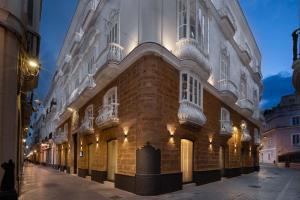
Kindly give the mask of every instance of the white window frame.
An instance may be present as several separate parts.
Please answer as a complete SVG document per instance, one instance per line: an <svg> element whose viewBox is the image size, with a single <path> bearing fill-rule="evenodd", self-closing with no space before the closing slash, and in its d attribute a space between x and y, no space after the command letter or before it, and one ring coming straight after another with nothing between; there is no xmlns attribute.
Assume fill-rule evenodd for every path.
<svg viewBox="0 0 300 200"><path fill-rule="evenodd" d="M300 133L295 133L291 134L291 145L294 146L300 146ZM293 136L298 136L299 143L298 141L298 143L294 143L293 138L295 137Z"/></svg>
<svg viewBox="0 0 300 200"><path fill-rule="evenodd" d="M105 105L116 104L118 103L117 88L118 87L114 87L110 89L105 93L105 94L103 98L103 104ZM114 94L115 96L114 102L107 102L109 101L109 97L110 99Z"/></svg>
<svg viewBox="0 0 300 200"><path fill-rule="evenodd" d="M203 109L203 85L201 80L199 76L191 72L187 71L181 71L180 74L180 86L179 103L186 102L192 103L193 104ZM186 90L187 94L187 98L185 99L183 99L183 93L182 89L183 79L182 80L183 74L187 74L187 86ZM190 82L191 80L193 80L192 89L191 91L190 85L191 87ZM196 90L197 92L196 98L194 94ZM195 83L197 83L196 89L195 87ZM192 97L192 100L190 100L190 97ZM196 104L195 102L196 99ZM192 91L192 95L191 93Z"/></svg>
<svg viewBox="0 0 300 200"><path fill-rule="evenodd" d="M177 41L181 40L182 39L193 39L197 41L201 50L202 50L207 54L209 54L210 30L210 17L203 4L201 0L177 0ZM195 1L195 36L191 37L191 5L191 1ZM180 10L180 4L184 4L186 9L186 23L180 23L185 21L181 18L185 15L182 15L183 11L184 10ZM182 27L185 27L185 34L181 35L180 31Z"/></svg>
<svg viewBox="0 0 300 200"><path fill-rule="evenodd" d="M248 98L247 79L245 74L242 74L240 78L240 93L241 99L246 99ZM243 93L242 89L243 89L242 85L243 83L245 84L244 93Z"/></svg>
<svg viewBox="0 0 300 200"><path fill-rule="evenodd" d="M108 44L114 43L116 44L120 44L120 14L119 10L113 10L110 15L108 25L108 33L107 40Z"/></svg>
<svg viewBox="0 0 300 200"><path fill-rule="evenodd" d="M231 80L230 79L230 56L226 47L221 50L220 61L220 81L226 80L225 81ZM223 69L225 69L225 72L223 72Z"/></svg>
<svg viewBox="0 0 300 200"><path fill-rule="evenodd" d="M89 120L89 128L93 129L94 114L93 109L93 104L89 105L85 110L85 116L86 120Z"/></svg>
<svg viewBox="0 0 300 200"><path fill-rule="evenodd" d="M225 109L227 108L222 107L221 110L221 114L220 112L221 116L220 117L221 121L230 121L230 114L229 110ZM227 117L227 119L223 119L223 113L226 113Z"/></svg>

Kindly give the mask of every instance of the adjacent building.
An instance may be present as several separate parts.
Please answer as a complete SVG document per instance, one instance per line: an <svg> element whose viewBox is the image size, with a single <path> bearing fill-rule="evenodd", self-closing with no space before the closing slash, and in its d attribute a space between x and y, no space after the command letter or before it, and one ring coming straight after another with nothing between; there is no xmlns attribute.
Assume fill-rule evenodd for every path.
<svg viewBox="0 0 300 200"><path fill-rule="evenodd" d="M286 96L283 96L280 103L275 107L269 110L266 110L264 114L266 121L264 128L262 143L262 149L260 155L260 162L267 163L274 163L283 162L287 163L287 167L291 163L300 163L300 94L299 96L300 88L300 30L299 28L294 31L292 35L293 39L293 62L292 66L293 70L293 84L296 91L295 94L291 94Z"/></svg>
<svg viewBox="0 0 300 200"><path fill-rule="evenodd" d="M262 148L260 152L260 162L265 163L272 163L285 162L285 156L290 155L296 152L300 152L300 96L296 94L292 94L290 95L282 97L280 104L270 110L266 110L264 114L265 118L265 123L263 136L262 141Z"/></svg>
<svg viewBox="0 0 300 200"><path fill-rule="evenodd" d="M4 180L3 185L11 181L15 181L15 189L19 191L19 180L21 180L24 144L23 140L29 129L29 122L32 109L33 95L32 90L37 87L39 68L39 43L40 39L39 32L39 27L41 11L41 0L1 0L0 3L0 89L0 140L0 164L12 162L15 168L14 180ZM4 172L3 168L0 168L0 182L3 178ZM0 198L4 197L5 194L0 191Z"/></svg>
<svg viewBox="0 0 300 200"><path fill-rule="evenodd" d="M115 0L108 1L94 0L80 0L57 61L57 70L54 76L51 88L44 103L44 108L40 132L40 143L34 148L32 153L39 162L82 177L88 177L101 183L108 181L114 182L115 187L142 195L153 195L170 192L181 189L183 184L192 182L198 185L220 180L222 176L230 177L259 170L258 151L260 135L261 117L258 105L261 97L262 88L261 73L261 54L238 1L212 0Z"/></svg>

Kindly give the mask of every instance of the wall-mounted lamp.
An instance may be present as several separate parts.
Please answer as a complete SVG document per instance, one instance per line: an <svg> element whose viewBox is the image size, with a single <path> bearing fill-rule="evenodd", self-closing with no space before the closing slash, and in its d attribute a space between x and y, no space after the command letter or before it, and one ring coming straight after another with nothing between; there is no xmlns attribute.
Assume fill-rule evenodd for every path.
<svg viewBox="0 0 300 200"><path fill-rule="evenodd" d="M26 139L24 137L23 142L24 143L26 143Z"/></svg>
<svg viewBox="0 0 300 200"><path fill-rule="evenodd" d="M175 125L171 124L167 124L167 129L170 134L170 137L173 138L174 138L174 136L176 129Z"/></svg>
<svg viewBox="0 0 300 200"><path fill-rule="evenodd" d="M71 112L74 112L75 110L73 108L69 107L66 109Z"/></svg>

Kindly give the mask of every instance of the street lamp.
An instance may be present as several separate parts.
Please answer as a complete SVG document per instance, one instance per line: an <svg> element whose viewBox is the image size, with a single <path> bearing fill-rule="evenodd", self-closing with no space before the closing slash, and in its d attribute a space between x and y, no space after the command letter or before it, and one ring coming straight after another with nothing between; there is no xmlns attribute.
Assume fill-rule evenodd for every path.
<svg viewBox="0 0 300 200"><path fill-rule="evenodd" d="M39 63L35 60L31 59L28 60L28 65L33 68L38 68L39 67Z"/></svg>

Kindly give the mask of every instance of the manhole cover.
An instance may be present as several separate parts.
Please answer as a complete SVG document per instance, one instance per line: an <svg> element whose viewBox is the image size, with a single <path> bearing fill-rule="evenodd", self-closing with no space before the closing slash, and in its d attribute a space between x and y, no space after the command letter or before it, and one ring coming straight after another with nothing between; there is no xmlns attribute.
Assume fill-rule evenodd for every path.
<svg viewBox="0 0 300 200"><path fill-rule="evenodd" d="M249 185L249 187L254 188L261 188L261 186L257 185Z"/></svg>
<svg viewBox="0 0 300 200"><path fill-rule="evenodd" d="M117 196L114 196L110 197L110 199L117 200L117 199L121 199L123 197Z"/></svg>

